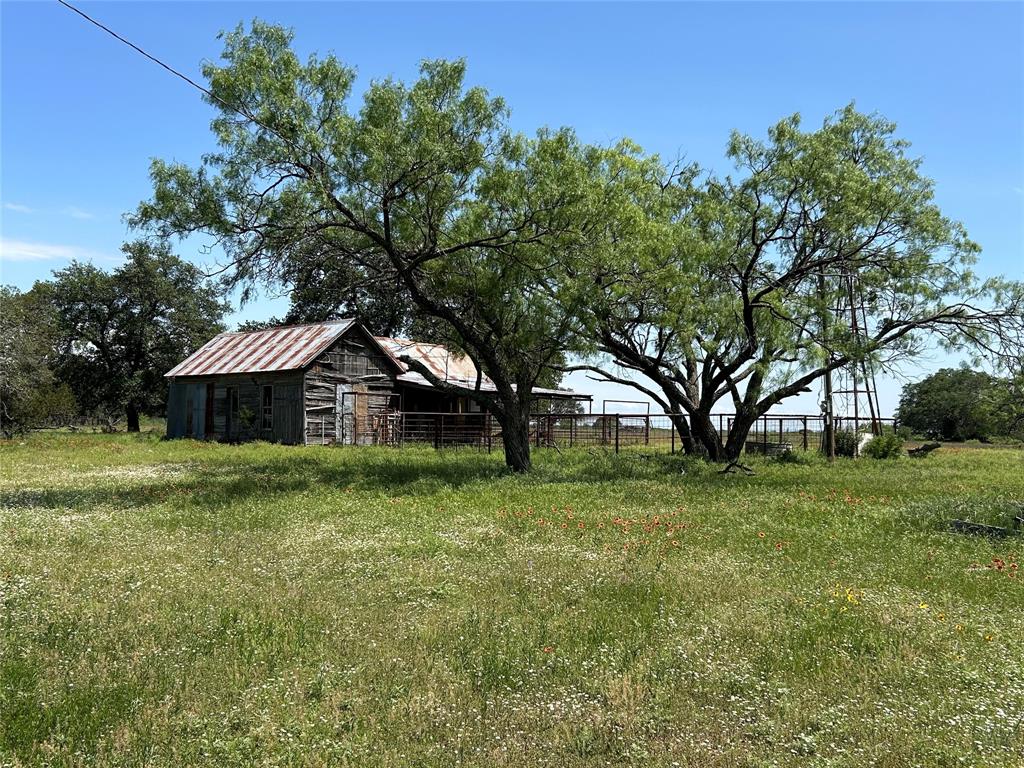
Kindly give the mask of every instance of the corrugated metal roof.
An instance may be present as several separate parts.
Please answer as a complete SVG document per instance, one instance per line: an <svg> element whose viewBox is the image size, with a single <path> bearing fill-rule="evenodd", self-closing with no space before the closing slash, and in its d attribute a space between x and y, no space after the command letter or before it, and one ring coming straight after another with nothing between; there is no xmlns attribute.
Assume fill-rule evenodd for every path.
<svg viewBox="0 0 1024 768"><path fill-rule="evenodd" d="M221 333L164 375L166 377L259 373L303 369L355 324L351 318L338 321L272 328L260 331ZM420 374L410 370L400 358L406 355L423 363L441 380L466 389L474 389L478 371L470 357L457 355L442 345L388 337L373 337L404 372L398 376L398 381L431 388L430 382ZM534 389L535 394L559 397L588 398L571 390L539 388ZM496 391L495 384L484 374L479 385L483 391Z"/></svg>
<svg viewBox="0 0 1024 768"><path fill-rule="evenodd" d="M273 328L260 331L227 333L221 333L164 375L167 377L236 374L295 370L304 368L354 324L352 319L345 319L331 322Z"/></svg>
<svg viewBox="0 0 1024 768"><path fill-rule="evenodd" d="M430 382L419 373L409 370L407 365L400 359L404 355L420 362L440 379L454 385L471 390L476 386L477 370L471 358L465 355L459 356L444 346L405 339L384 337L374 337L399 363L407 371L398 377L399 381L420 386L431 387ZM590 399L590 396L577 393L572 390L534 387L533 394L565 398ZM496 387L491 379L485 374L481 376L480 390L491 392L496 391Z"/></svg>
<svg viewBox="0 0 1024 768"><path fill-rule="evenodd" d="M374 337L408 372L408 367L400 359L405 355L420 362L439 378L452 383L476 383L477 369L471 358L465 355L460 356L453 353L443 345L433 344L398 338ZM481 382L494 386L490 379L485 374Z"/></svg>

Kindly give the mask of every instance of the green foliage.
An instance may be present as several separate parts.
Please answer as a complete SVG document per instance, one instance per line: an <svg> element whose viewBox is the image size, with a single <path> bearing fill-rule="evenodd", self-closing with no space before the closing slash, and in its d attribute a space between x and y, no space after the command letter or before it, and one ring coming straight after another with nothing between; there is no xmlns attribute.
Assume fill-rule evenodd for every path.
<svg viewBox="0 0 1024 768"><path fill-rule="evenodd" d="M0 286L0 359L0 434L8 438L42 423L46 417L46 402L51 399L62 411L67 407L66 397L55 385L50 363L54 319L51 308L34 293L22 293L10 286Z"/></svg>
<svg viewBox="0 0 1024 768"><path fill-rule="evenodd" d="M884 433L874 437L863 446L862 454L871 458L880 459L886 459L897 458L902 454L904 441L901 437L893 433Z"/></svg>
<svg viewBox="0 0 1024 768"><path fill-rule="evenodd" d="M903 390L897 414L898 423L930 439L957 441L976 439L985 441L995 434L1009 434L1003 429L1010 429L1006 415L1013 412L1012 398L1005 397L1005 393L1011 390L1010 382L999 379L987 373L961 368L957 369L942 369L918 382L906 385Z"/></svg>
<svg viewBox="0 0 1024 768"><path fill-rule="evenodd" d="M138 430L138 415L162 413L167 389L163 374L222 329L221 319L228 306L219 299L218 290L206 280L197 267L173 255L166 244L135 241L122 247L128 261L108 273L91 264L75 263L55 273L51 283L38 283L33 290L51 307L56 337L55 369L59 378L69 386L80 406L88 412L127 413L129 430Z"/></svg>
<svg viewBox="0 0 1024 768"><path fill-rule="evenodd" d="M736 167L736 176L702 175L694 168L669 169L633 150L622 150L606 162L606 225L595 232L595 244L573 268L575 284L588 298L581 303L593 353L643 377L637 385L663 405L689 413L696 437L713 458L735 458L754 420L782 401L808 390L828 371L859 362L890 365L920 355L929 336L948 346L996 346L1020 333L1024 318L1024 288L1005 279L978 280L970 270L979 250L958 222L945 217L934 202L933 185L889 120L856 111L851 104L809 131L795 115L769 128L767 141L734 133L726 153ZM736 414L722 457L719 438L708 416L724 397ZM855 333L848 312L835 311L850 299L852 289L863 308Z"/></svg>
<svg viewBox="0 0 1024 768"><path fill-rule="evenodd" d="M203 66L218 114L210 124L219 147L197 168L157 161L152 165L153 198L141 204L132 222L166 236L209 235L225 248L235 267L227 279L247 292L260 283L297 285L293 309L312 319L351 310L378 331L426 323L429 337L463 351L496 384L496 392L475 391L473 398L493 412L502 426L509 465L524 470L530 466L526 417L533 387L563 359L577 325L573 302L551 280L553 262L584 247L582 231L600 216L589 193L600 157L584 148L570 130L542 130L531 138L510 131L505 102L465 83L465 62L426 61L411 85L390 78L371 83L357 112L351 109L354 72L332 56L298 58L289 31L257 21L226 34L221 62ZM411 361L412 368L443 389L448 385L427 368Z"/></svg>
<svg viewBox="0 0 1024 768"><path fill-rule="evenodd" d="M454 765L461 754L473 766L779 766L1019 765L1022 748L1024 605L1018 543L949 533L951 516L1004 525L1023 492L1020 449L940 450L925 462L843 461L802 466L751 456L756 476L723 475L705 462L664 456L664 462L586 450L537 450L533 475L515 476L497 456L475 451L291 448L266 444L236 446L130 435L38 434L0 448L0 497L3 503L0 693L0 762L21 766L82 765L215 766L323 764L371 768Z"/></svg>
<svg viewBox="0 0 1024 768"><path fill-rule="evenodd" d="M850 457L855 457L857 454L857 448L860 437L858 433L848 429L835 429L834 434L835 453L837 456Z"/></svg>

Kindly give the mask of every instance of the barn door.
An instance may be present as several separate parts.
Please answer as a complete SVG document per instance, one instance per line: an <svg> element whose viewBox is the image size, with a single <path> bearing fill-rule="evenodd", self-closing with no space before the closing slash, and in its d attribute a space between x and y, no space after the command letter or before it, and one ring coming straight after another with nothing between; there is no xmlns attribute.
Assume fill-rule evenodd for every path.
<svg viewBox="0 0 1024 768"><path fill-rule="evenodd" d="M298 444L302 442L302 421L303 411L301 406L302 388L300 384L295 383L275 384L273 392L273 431L274 439L286 444Z"/></svg>
<svg viewBox="0 0 1024 768"><path fill-rule="evenodd" d="M350 384L337 384L335 415L336 420L335 431L337 443L343 445L351 445L354 441L354 395Z"/></svg>
<svg viewBox="0 0 1024 768"><path fill-rule="evenodd" d="M204 435L205 439L214 439L214 402L215 384L211 382L206 384L205 399L204 426Z"/></svg>

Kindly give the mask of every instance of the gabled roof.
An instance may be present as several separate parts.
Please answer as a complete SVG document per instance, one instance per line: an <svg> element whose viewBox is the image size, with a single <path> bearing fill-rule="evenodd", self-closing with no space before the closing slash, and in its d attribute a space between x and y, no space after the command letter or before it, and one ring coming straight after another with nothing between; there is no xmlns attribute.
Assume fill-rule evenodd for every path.
<svg viewBox="0 0 1024 768"><path fill-rule="evenodd" d="M469 391L476 387L477 369L469 356L455 354L442 345L388 337L373 337L351 318L336 321L272 328L258 331L221 333L165 374L166 377L261 373L300 370L306 367L352 328L356 327L376 344L400 374L397 380L410 385L433 388L429 381L419 373L413 371L400 359L404 354L422 363L441 380ZM589 399L588 395L581 395L570 390L538 388L533 390L536 395L576 399ZM482 375L480 390L493 392L497 389L488 376Z"/></svg>
<svg viewBox="0 0 1024 768"><path fill-rule="evenodd" d="M337 321L272 328L260 331L221 333L164 375L166 377L256 373L296 370L303 368L314 361L319 354L329 347L355 323L351 318Z"/></svg>

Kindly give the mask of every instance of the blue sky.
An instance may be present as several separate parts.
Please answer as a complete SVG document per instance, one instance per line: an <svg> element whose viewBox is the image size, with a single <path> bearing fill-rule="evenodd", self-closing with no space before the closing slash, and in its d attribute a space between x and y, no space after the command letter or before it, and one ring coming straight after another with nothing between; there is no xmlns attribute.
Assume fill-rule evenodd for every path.
<svg viewBox="0 0 1024 768"><path fill-rule="evenodd" d="M359 70L358 94L372 78L412 78L421 59L466 57L470 81L508 99L514 126L529 133L541 126L571 125L586 141L607 142L626 136L665 156L680 155L721 172L729 170L722 152L731 129L762 135L770 124L796 111L812 126L849 101L894 120L937 183L937 200L947 214L961 220L983 249L978 272L1024 277L1024 3L567 4L117 3L81 2L78 7L197 80L201 61L219 55L217 32L256 17L293 27L300 52L332 51ZM2 282L25 288L76 257L114 266L120 244L129 236L121 217L149 193L148 166L152 157L194 162L214 146L207 126L212 112L191 88L54 2L1 2L0 270ZM287 302L265 298L243 308L232 320L282 314ZM899 384L888 380L880 385L884 411L895 407ZM609 398L622 391L574 378L573 385ZM910 375L955 362L936 353ZM198 262L210 260L190 241L178 252ZM816 396L805 396L785 410L813 410Z"/></svg>

